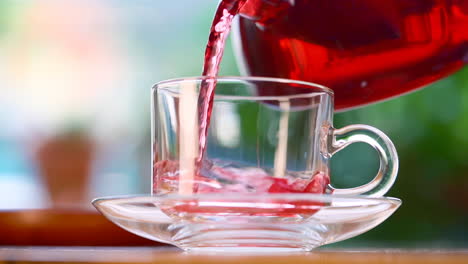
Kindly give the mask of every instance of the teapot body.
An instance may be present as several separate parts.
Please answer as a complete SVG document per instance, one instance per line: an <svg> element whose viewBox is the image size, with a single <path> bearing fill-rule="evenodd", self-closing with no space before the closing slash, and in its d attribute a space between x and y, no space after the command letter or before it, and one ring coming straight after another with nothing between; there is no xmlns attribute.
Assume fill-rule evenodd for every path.
<svg viewBox="0 0 468 264"><path fill-rule="evenodd" d="M313 82L328 86L335 91L335 110L343 110L394 97L422 87L453 73L468 62L468 0L328 0L249 0L241 12L241 17L234 26L235 50L242 71L248 75L259 76L278 77Z"/></svg>

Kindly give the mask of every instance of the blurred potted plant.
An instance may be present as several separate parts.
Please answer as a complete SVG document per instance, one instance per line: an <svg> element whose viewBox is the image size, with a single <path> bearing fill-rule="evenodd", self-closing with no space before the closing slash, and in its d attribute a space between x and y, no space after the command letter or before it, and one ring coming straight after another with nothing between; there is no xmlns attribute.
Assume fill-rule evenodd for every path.
<svg viewBox="0 0 468 264"><path fill-rule="evenodd" d="M44 182L50 197L53 208L71 208L83 206L88 203L88 189L95 147L94 142L83 129L71 129L54 136L47 138L40 143L35 153L35 161L37 162L38 170Z"/></svg>

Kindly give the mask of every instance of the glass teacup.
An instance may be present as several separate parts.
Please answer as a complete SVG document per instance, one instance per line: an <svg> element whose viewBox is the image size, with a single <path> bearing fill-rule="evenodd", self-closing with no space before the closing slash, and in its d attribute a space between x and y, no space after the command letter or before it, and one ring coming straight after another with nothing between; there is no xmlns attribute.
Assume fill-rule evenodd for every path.
<svg viewBox="0 0 468 264"><path fill-rule="evenodd" d="M398 169L398 160L395 148L389 138L378 129L365 125L352 125L339 129L333 128L333 91L320 85L283 79L255 77L222 77L214 79L210 77L196 77L192 78L164 81L156 84L152 92L152 132L153 156L152 194L164 195L168 194L189 195L238 193L244 195L252 195L276 193L297 193L363 195L375 197L382 196L390 189L396 178ZM330 159L335 153L349 145L358 142L363 142L372 146L380 157L380 168L373 180L362 186L346 189L333 188L330 184ZM209 79L216 82L216 93L208 133L206 149L200 150L200 126L197 102L199 87Z"/></svg>

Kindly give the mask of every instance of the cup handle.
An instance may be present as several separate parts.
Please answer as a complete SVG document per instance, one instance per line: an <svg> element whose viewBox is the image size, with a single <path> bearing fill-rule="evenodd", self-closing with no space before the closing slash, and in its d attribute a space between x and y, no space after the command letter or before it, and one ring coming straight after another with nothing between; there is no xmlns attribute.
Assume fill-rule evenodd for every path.
<svg viewBox="0 0 468 264"><path fill-rule="evenodd" d="M334 129L332 133L333 134L330 154L332 155L353 143L362 142L369 144L377 151L380 159L380 167L376 176L368 183L357 187L343 189L333 188L330 184L329 186L331 193L343 195L367 195L373 197L379 197L384 195L392 186L396 179L399 165L397 153L392 141L381 131L371 126L358 124L357 124L344 127L340 129Z"/></svg>

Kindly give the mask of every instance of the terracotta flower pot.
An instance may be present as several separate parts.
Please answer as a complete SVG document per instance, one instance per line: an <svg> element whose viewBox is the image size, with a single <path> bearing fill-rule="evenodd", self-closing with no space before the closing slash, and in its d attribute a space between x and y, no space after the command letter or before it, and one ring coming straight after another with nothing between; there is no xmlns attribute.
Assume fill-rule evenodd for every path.
<svg viewBox="0 0 468 264"><path fill-rule="evenodd" d="M66 134L49 138L39 145L36 154L39 172L43 179L50 197L53 208L64 207L77 207L86 206L89 202L88 196L89 182L90 175L95 146L93 141L83 133L77 134Z"/></svg>

